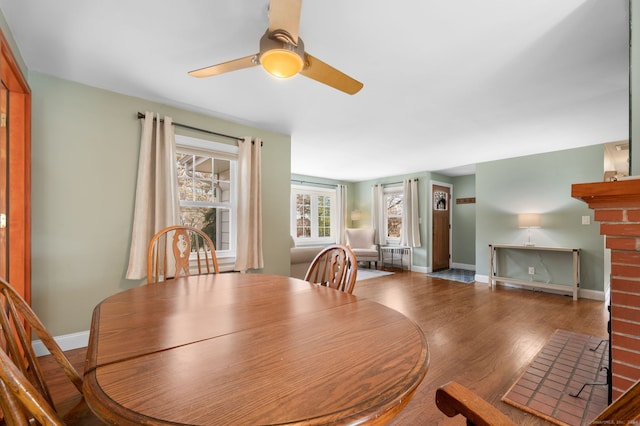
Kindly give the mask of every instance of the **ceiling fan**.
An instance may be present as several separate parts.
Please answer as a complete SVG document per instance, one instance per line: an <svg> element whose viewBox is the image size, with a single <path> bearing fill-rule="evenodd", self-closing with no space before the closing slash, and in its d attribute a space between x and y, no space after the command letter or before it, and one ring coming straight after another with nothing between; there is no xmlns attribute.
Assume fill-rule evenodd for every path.
<svg viewBox="0 0 640 426"><path fill-rule="evenodd" d="M196 77L208 77L255 66L260 65L269 73L279 78L287 78L299 74L317 81L349 94L355 94L363 87L362 83L356 80L305 52L303 41L298 35L301 4L302 0L270 0L269 11L269 27L260 40L259 53L189 72L189 75Z"/></svg>

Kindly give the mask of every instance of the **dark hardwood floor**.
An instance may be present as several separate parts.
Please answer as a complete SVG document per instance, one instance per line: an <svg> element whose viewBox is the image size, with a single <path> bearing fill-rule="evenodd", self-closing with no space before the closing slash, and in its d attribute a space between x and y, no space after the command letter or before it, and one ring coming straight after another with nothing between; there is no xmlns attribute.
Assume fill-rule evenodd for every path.
<svg viewBox="0 0 640 426"><path fill-rule="evenodd" d="M501 398L551 336L556 329L564 329L605 338L608 313L604 302L583 299L573 302L571 297L528 290L501 287L491 290L485 283L467 284L428 277L421 273L396 271L393 275L357 282L354 295L372 299L401 312L416 322L423 330L429 343L430 365L428 373L409 404L391 424L404 425L465 424L461 416L450 420L437 409L434 398L436 388L452 379L468 387L497 407L519 425L546 425L551 424L502 402ZM61 379L60 372L52 372L52 393L67 396L75 392L74 388ZM85 348L67 352L82 373L84 364ZM44 364L51 365L51 360L43 357Z"/></svg>

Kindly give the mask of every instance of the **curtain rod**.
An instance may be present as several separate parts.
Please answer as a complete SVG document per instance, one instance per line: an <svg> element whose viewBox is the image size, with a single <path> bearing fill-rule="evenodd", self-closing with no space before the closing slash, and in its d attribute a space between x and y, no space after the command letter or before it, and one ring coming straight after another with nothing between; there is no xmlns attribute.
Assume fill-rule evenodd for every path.
<svg viewBox="0 0 640 426"><path fill-rule="evenodd" d="M215 132L208 130L195 127L183 124L176 122L171 122L176 126L192 130L206 133L235 140L239 142L243 142L245 138L240 138L233 136L228 135ZM139 119L145 118L145 114L138 112L136 117ZM163 119L160 119L160 123L164 121ZM156 119L154 116L154 120Z"/></svg>
<svg viewBox="0 0 640 426"><path fill-rule="evenodd" d="M385 183L379 184L383 186L396 185L402 184L405 182L403 181L399 181L401 182L395 182ZM419 181L418 177L413 179L408 179L415 182Z"/></svg>
<svg viewBox="0 0 640 426"><path fill-rule="evenodd" d="M400 181L402 182L393 182L383 183L382 186L391 185L401 185L399 184L404 183L404 181ZM417 182L421 179L416 178L414 179L408 179L406 180L411 180L415 182Z"/></svg>
<svg viewBox="0 0 640 426"><path fill-rule="evenodd" d="M312 182L300 180L292 179L291 182L293 183L306 184L317 185L321 185L333 187L337 187L340 185L336 184L333 184L317 182Z"/></svg>

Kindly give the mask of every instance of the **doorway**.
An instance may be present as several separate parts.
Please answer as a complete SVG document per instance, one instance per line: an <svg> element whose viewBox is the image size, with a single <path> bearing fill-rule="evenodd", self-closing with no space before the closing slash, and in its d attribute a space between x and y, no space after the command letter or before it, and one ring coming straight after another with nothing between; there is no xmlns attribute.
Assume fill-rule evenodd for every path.
<svg viewBox="0 0 640 426"><path fill-rule="evenodd" d="M451 252L451 185L446 183L432 182L431 190L432 216L432 271L434 272L450 268Z"/></svg>

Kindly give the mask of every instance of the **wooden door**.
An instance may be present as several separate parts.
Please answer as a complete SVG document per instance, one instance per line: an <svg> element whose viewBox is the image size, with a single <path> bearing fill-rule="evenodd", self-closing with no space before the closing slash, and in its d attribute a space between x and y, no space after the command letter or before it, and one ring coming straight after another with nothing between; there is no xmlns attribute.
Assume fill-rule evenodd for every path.
<svg viewBox="0 0 640 426"><path fill-rule="evenodd" d="M450 268L450 187L433 184L432 187L432 271L436 271Z"/></svg>

